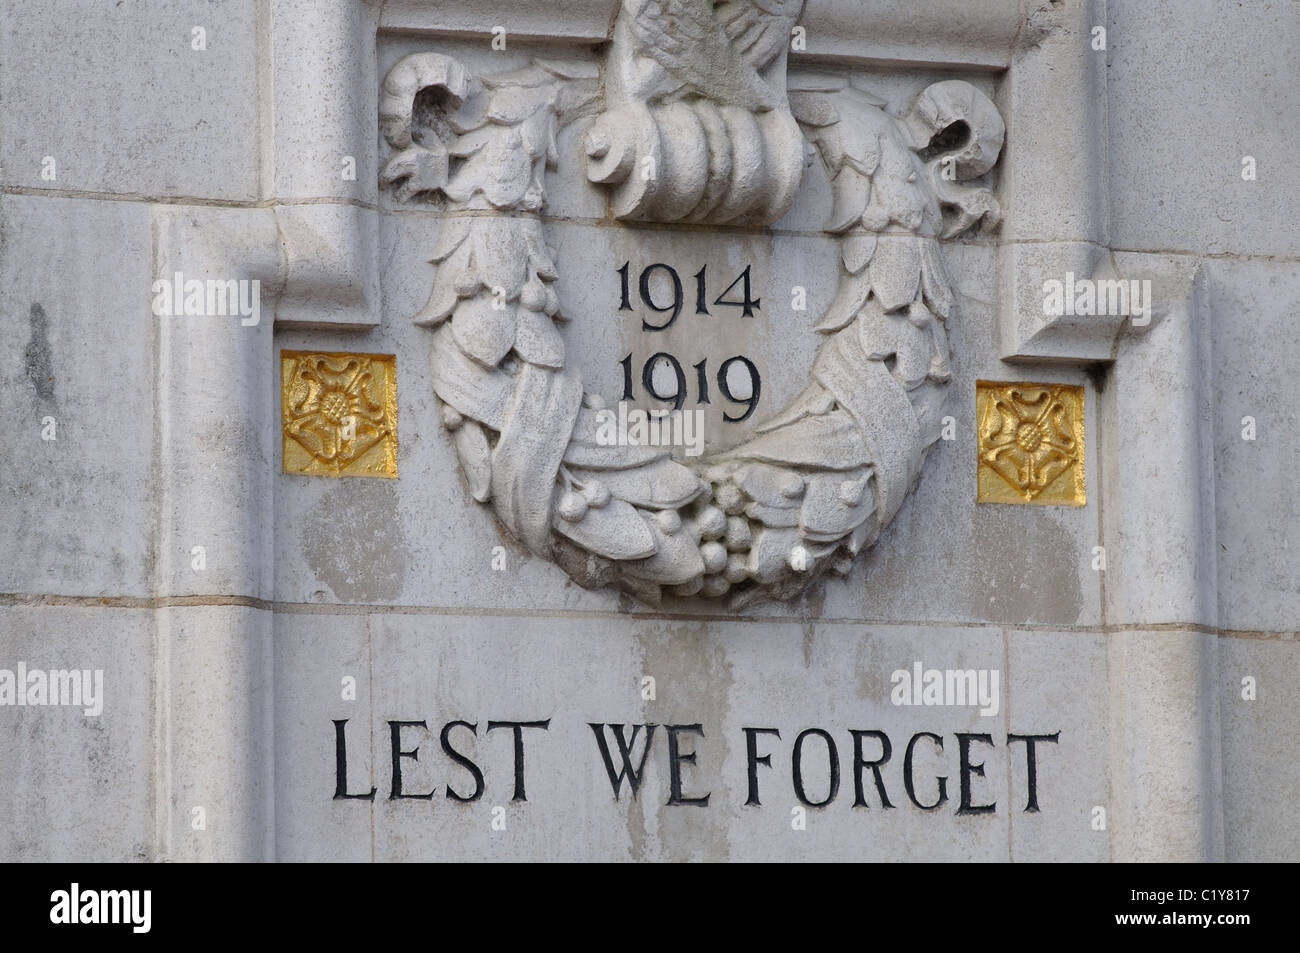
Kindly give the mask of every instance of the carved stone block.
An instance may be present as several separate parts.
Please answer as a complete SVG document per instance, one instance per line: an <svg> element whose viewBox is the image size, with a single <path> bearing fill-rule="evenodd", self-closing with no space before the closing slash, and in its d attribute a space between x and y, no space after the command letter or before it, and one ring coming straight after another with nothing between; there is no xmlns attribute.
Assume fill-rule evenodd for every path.
<svg viewBox="0 0 1300 953"><path fill-rule="evenodd" d="M397 420L395 355L388 355L281 351L281 378L283 429L283 472L294 474L337 477L354 476L397 478Z"/></svg>
<svg viewBox="0 0 1300 953"><path fill-rule="evenodd" d="M432 202L446 218L427 260L434 266L431 295L413 321L433 330L433 383L473 497L492 506L510 533L530 551L554 560L586 588L614 585L652 605L671 595L724 599L734 609L758 600L794 598L827 573L844 575L898 513L940 432L951 369L946 322L955 316L955 296L943 262L943 241L999 223L1000 207L984 178L1001 154L1006 127L992 100L966 81L946 80L924 87L901 117L885 110L883 101L844 80L825 76L786 81L787 37L802 4L773 0L624 0L603 74L594 62L542 60L509 72L481 76L453 57L435 52L408 54L389 70L381 95L380 129L392 149L380 177L400 202ZM802 392L745 439L697 462L675 459L658 447L607 439L608 397L587 391L556 326L575 317L557 293L555 253L547 243L547 170L585 160L588 179L611 190L613 216L625 220L768 226L791 207L805 167L820 160L834 196L824 235L838 243L838 293L812 329L823 337ZM557 132L600 106L581 157L558 154ZM671 276L679 312L684 287L671 266L658 263L640 273L640 297L656 311L650 278ZM697 314L707 306L703 269L697 275ZM748 268L742 300L728 300L751 314Z"/></svg>
<svg viewBox="0 0 1300 953"><path fill-rule="evenodd" d="M1085 475L1084 391L1080 386L977 381L976 410L979 443L978 502L1081 506L1086 504Z"/></svg>

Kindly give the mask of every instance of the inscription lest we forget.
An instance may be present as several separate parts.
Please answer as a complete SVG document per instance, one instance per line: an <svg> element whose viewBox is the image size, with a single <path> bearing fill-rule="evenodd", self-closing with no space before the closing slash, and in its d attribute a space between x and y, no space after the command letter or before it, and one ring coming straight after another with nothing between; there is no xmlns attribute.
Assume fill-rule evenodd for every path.
<svg viewBox="0 0 1300 953"><path fill-rule="evenodd" d="M893 758L896 747L888 734L882 730L850 729L845 732L849 744L854 807L896 808L901 801L898 788L915 809L935 812L949 803L949 774L919 772L916 760L951 762L955 752L957 779L956 814L994 814L998 806L985 776L985 756L1000 746L991 733L953 732L955 744L945 745L945 735L928 731L915 732L904 745L901 766ZM650 754L658 738L666 737L668 776L667 806L708 807L713 793L691 790L687 771L700 769L694 739L706 737L703 724L637 725L588 723L595 739L591 753L601 759L616 800L620 800L625 783L633 800L640 792ZM840 794L842 776L841 753L834 734L821 728L807 728L795 734L790 749L790 787L801 805L818 808L832 804ZM467 750L479 734L479 723L458 719L445 722L437 734L442 753L461 777L444 783L444 798L458 802L475 802L484 796L487 783L484 769ZM420 736L432 733L426 720L388 720L391 753L391 770L388 800L431 800L440 792L437 784L430 791L408 791L403 780L404 762L419 760ZM760 806L762 778L771 769L775 746L786 738L777 727L742 727L745 742L747 806ZM1025 768L1025 813L1039 812L1038 772L1039 744L1059 744L1060 730L1049 734L1006 733L1001 747L1010 763L1013 745L1022 743ZM504 730L513 733L513 801L527 801L525 744L528 732L549 732L551 719L528 721L487 721L485 734ZM374 801L379 787L360 792L350 790L346 718L335 720L335 800ZM805 779L805 768L822 768L817 791Z"/></svg>

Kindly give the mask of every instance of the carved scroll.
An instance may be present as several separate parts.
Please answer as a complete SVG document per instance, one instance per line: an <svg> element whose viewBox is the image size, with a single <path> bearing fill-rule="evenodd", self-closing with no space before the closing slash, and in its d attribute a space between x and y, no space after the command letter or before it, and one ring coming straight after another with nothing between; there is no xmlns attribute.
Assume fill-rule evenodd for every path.
<svg viewBox="0 0 1300 953"><path fill-rule="evenodd" d="M714 0L625 0L614 33L605 90L606 111L599 116L586 137L589 180L612 188L615 214L620 219L671 222L770 224L786 213L800 184L804 162L803 139L787 102L785 73L790 34L804 0L728 0L715 6Z"/></svg>

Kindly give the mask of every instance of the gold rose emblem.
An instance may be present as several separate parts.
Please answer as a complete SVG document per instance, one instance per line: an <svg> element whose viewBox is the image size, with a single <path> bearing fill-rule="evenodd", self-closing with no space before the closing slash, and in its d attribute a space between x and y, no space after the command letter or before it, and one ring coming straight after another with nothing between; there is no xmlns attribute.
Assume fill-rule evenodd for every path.
<svg viewBox="0 0 1300 953"><path fill-rule="evenodd" d="M980 502L1031 503L1080 506L1085 504L1083 404L1083 388L1074 386L978 381L976 414L979 420L978 498Z"/></svg>
<svg viewBox="0 0 1300 953"><path fill-rule="evenodd" d="M395 356L383 355L281 351L284 472L307 475L396 477L396 395Z"/></svg>

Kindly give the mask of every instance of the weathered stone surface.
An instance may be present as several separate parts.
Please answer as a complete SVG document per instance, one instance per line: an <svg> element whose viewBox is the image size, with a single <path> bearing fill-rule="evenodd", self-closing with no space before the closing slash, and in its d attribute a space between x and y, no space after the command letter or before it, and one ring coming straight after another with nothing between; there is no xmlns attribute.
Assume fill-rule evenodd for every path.
<svg viewBox="0 0 1300 953"><path fill-rule="evenodd" d="M155 755L159 742L155 712L158 699L154 677L155 650L152 613L142 609L75 605L8 605L0 606L0 631L4 632L2 668L12 673L22 663L29 670L88 671L101 687L99 713L87 715L85 704L57 707L13 707L11 702L0 710L0 745L6 753L0 855L14 862L81 862L87 859L122 862L163 859L157 824L165 808L156 801Z"/></svg>
<svg viewBox="0 0 1300 953"><path fill-rule="evenodd" d="M1290 796L1300 782L1300 754L1297 750L1292 701L1299 674L1296 639L1276 640L1221 638L1219 646L1220 705L1223 729L1225 859L1232 862L1289 861L1300 853L1300 839L1294 825L1286 820ZM1243 697L1245 679L1253 679L1258 695L1253 702Z"/></svg>
<svg viewBox="0 0 1300 953"><path fill-rule="evenodd" d="M1283 171L1295 138L1295 16L1281 6L1151 2L624 0L311 3L207 4L161 10L64 1L6 15L0 34L0 323L12 345L0 357L0 543L0 856L22 860L1297 860L1297 521L1295 188ZM284 473L280 353L394 355L397 414L395 479ZM978 503L977 380L1080 388L1086 452L1070 506ZM592 723L617 764L616 726L657 725L637 797L613 789ZM103 711L17 689L20 670L103 672ZM988 703L901 704L916 670L998 680ZM678 402L683 413L673 447L609 442L601 425Z"/></svg>
<svg viewBox="0 0 1300 953"><path fill-rule="evenodd" d="M152 512L160 489L153 463L157 398L154 383L156 320L149 312L151 225L147 205L7 195L0 204L6 253L0 259L0 313L8 346L0 358L6 425L0 431L0 523L4 528L6 558L0 568L0 589L5 592L141 598L153 592L156 543Z"/></svg>
<svg viewBox="0 0 1300 953"><path fill-rule="evenodd" d="M265 29L255 6L233 0L212 3L186 2L167 9L127 5L104 7L75 0L59 0L28 11L8 6L0 40L4 109L0 124L5 186L131 196L249 202L268 192L261 184L265 158L259 118L259 32Z"/></svg>

